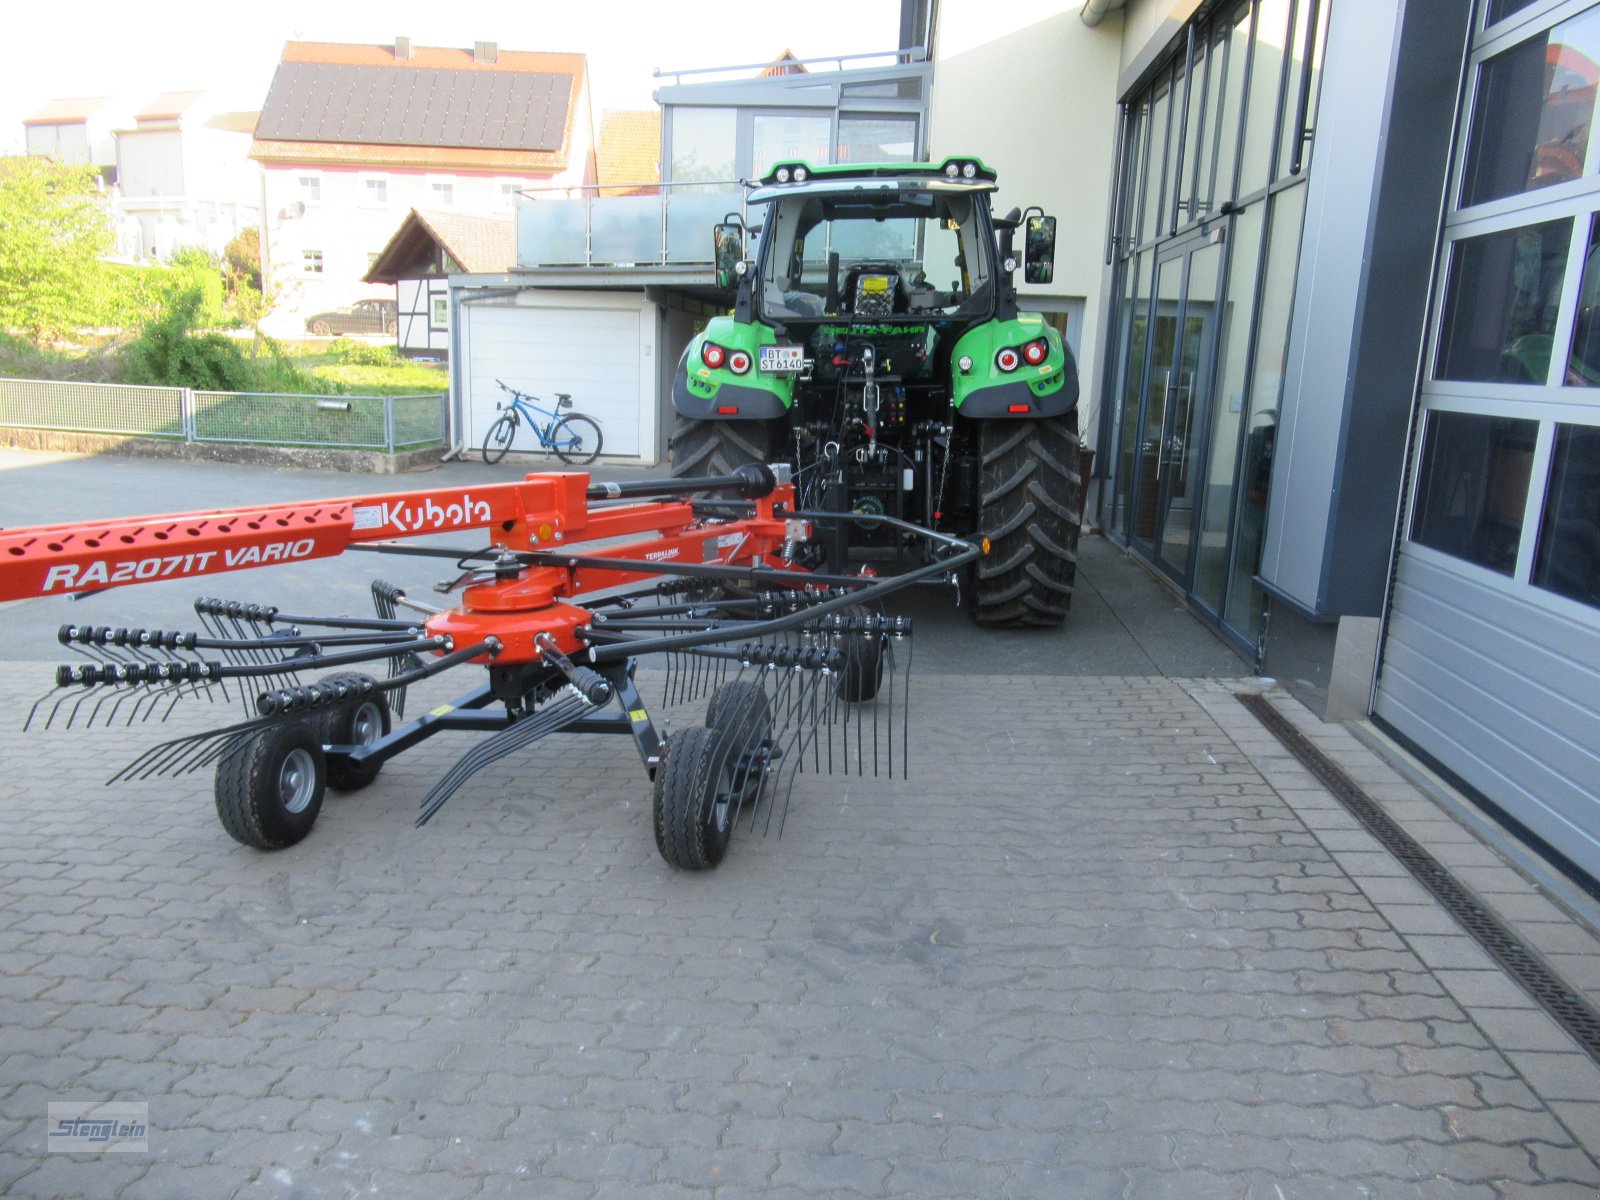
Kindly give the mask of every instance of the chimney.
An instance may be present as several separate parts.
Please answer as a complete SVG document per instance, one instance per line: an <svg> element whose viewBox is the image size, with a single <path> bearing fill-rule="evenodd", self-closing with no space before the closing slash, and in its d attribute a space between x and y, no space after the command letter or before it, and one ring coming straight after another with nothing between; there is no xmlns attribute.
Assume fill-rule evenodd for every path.
<svg viewBox="0 0 1600 1200"><path fill-rule="evenodd" d="M497 42L492 41L477 41L474 45L474 61L481 64L493 64L497 62L498 56Z"/></svg>
<svg viewBox="0 0 1600 1200"><path fill-rule="evenodd" d="M411 39L407 37L396 37L394 43L394 55L397 60L410 60L412 51Z"/></svg>

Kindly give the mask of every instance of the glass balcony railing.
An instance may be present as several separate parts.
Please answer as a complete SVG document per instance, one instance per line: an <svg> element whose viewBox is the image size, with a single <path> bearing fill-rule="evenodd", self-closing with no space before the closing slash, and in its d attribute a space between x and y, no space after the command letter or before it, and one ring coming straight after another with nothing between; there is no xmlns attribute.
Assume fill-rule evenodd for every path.
<svg viewBox="0 0 1600 1200"><path fill-rule="evenodd" d="M712 227L730 212L744 216L744 189L738 180L672 184L611 185L556 189L527 189L516 213L518 267L681 265L710 264L712 256Z"/></svg>

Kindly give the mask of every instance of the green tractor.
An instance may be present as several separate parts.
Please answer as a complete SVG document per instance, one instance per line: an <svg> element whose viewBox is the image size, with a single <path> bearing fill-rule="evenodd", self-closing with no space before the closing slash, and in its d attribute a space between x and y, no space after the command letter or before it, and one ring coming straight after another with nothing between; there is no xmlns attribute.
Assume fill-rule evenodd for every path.
<svg viewBox="0 0 1600 1200"><path fill-rule="evenodd" d="M1075 578L1080 506L1077 366L1057 331L1036 314L1017 311L1014 233L1024 228L1024 278L1044 284L1052 279L1056 221L1035 209L998 218L990 212L996 174L978 159L957 157L940 162L813 167L801 162L779 163L748 195L750 210L765 209L748 231L734 214L714 229L718 285L737 291L734 313L713 318L687 348L674 379L673 475L723 474L748 461L791 463L802 509L856 514L829 527L841 531L792 549L797 560L814 569L859 573L899 564L915 541L886 517L980 540L986 549L966 582L975 620L990 626L1057 626L1069 610ZM747 257L746 235L759 232L752 259Z"/></svg>

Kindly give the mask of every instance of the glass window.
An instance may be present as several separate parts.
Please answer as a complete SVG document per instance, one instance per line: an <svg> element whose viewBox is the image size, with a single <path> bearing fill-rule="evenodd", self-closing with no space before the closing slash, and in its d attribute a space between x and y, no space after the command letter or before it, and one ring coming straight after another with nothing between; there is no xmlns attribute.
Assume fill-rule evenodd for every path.
<svg viewBox="0 0 1600 1200"><path fill-rule="evenodd" d="M1143 211L1141 219L1141 238L1145 240L1165 236L1167 232L1166 209L1164 202L1164 177L1170 141L1171 82L1163 81L1157 88L1151 106L1151 133L1149 154L1145 168L1146 174L1143 186Z"/></svg>
<svg viewBox="0 0 1600 1200"><path fill-rule="evenodd" d="M1535 585L1600 609L1600 427L1558 424L1532 581Z"/></svg>
<svg viewBox="0 0 1600 1200"><path fill-rule="evenodd" d="M1574 179L1582 176L1600 72L1600 9L1593 9L1542 33L1486 61L1480 68L1461 204L1468 206Z"/></svg>
<svg viewBox="0 0 1600 1200"><path fill-rule="evenodd" d="M449 312L447 295L437 295L430 296L430 329L442 330L447 328Z"/></svg>
<svg viewBox="0 0 1600 1200"><path fill-rule="evenodd" d="M1202 515L1194 591L1197 597L1211 609L1220 611L1227 566L1227 541L1231 510L1227 488L1236 473L1241 429L1244 419L1246 377L1265 204L1254 204L1239 212L1232 231L1232 257L1220 318L1218 362L1210 462L1206 475L1209 484ZM1264 494L1255 501L1264 506Z"/></svg>
<svg viewBox="0 0 1600 1200"><path fill-rule="evenodd" d="M1546 383L1571 227L1569 218L1460 240L1454 244L1441 325L1437 377L1450 380Z"/></svg>
<svg viewBox="0 0 1600 1200"><path fill-rule="evenodd" d="M1564 383L1576 386L1600 386L1600 216L1591 217L1589 241L1586 253L1572 340Z"/></svg>
<svg viewBox="0 0 1600 1200"><path fill-rule="evenodd" d="M1492 25L1518 12L1532 4L1536 0L1491 0L1487 18L1487 24Z"/></svg>
<svg viewBox="0 0 1600 1200"><path fill-rule="evenodd" d="M675 182L726 182L739 177L735 162L736 110L729 108L675 107L670 108L671 148L670 181Z"/></svg>
<svg viewBox="0 0 1600 1200"><path fill-rule="evenodd" d="M1238 155L1240 118L1248 58L1250 26L1250 8L1248 4L1241 7L1230 22L1225 24L1220 34L1227 42L1224 77L1217 126L1219 132L1214 178L1210 194L1219 203L1234 196L1234 173Z"/></svg>
<svg viewBox="0 0 1600 1200"><path fill-rule="evenodd" d="M312 274L323 274L323 253L319 250L303 250L302 255L302 267L303 273Z"/></svg>
<svg viewBox="0 0 1600 1200"><path fill-rule="evenodd" d="M320 177L312 175L298 177L298 182L302 199L307 202L320 202Z"/></svg>
<svg viewBox="0 0 1600 1200"><path fill-rule="evenodd" d="M1215 117L1207 111L1208 94L1211 89L1210 76L1216 73L1211 67L1206 42L1197 37L1187 102L1188 108L1187 121L1182 131L1182 165L1177 187L1178 223L1185 224L1201 215L1195 205L1195 182L1199 177L1203 161L1210 156L1205 146L1209 140L1207 130Z"/></svg>
<svg viewBox="0 0 1600 1200"><path fill-rule="evenodd" d="M900 162L915 160L917 122L914 116L840 116L837 161L841 163Z"/></svg>
<svg viewBox="0 0 1600 1200"><path fill-rule="evenodd" d="M1280 86L1289 32L1289 0L1260 0L1249 77L1249 90L1240 162L1239 195L1247 195L1270 182Z"/></svg>
<svg viewBox="0 0 1600 1200"><path fill-rule="evenodd" d="M1289 71L1286 88L1279 150L1274 177L1279 178L1289 174L1304 131L1299 123L1301 96L1305 92L1306 108L1304 115L1306 129L1314 128L1315 105L1318 98L1321 69L1321 51L1328 18L1327 0L1298 0L1293 38L1289 45ZM1303 172L1313 142L1308 138L1303 144L1301 168ZM1308 56L1310 76L1307 80Z"/></svg>
<svg viewBox="0 0 1600 1200"><path fill-rule="evenodd" d="M1140 199L1140 188L1148 186L1145 165L1149 124L1149 105L1137 102L1130 126L1124 166L1125 192L1123 199L1124 207L1125 240L1121 248L1124 253L1130 253L1145 239L1140 220L1143 211Z"/></svg>
<svg viewBox="0 0 1600 1200"><path fill-rule="evenodd" d="M756 115L753 119L753 177L761 178L779 161L804 160L813 164L827 164L830 160L829 146L832 132L832 117L825 115Z"/></svg>
<svg viewBox="0 0 1600 1200"><path fill-rule="evenodd" d="M1529 420L1434 410L1428 418L1411 540L1509 577L1515 568L1538 424Z"/></svg>
<svg viewBox="0 0 1600 1200"><path fill-rule="evenodd" d="M368 205L387 205L387 181L383 179L366 179L365 184L365 200Z"/></svg>
<svg viewBox="0 0 1600 1200"><path fill-rule="evenodd" d="M435 181L431 183L430 190L431 197L434 204L447 207L453 205L453 183L448 181Z"/></svg>
<svg viewBox="0 0 1600 1200"><path fill-rule="evenodd" d="M1273 196L1260 304L1257 341L1253 361L1241 467L1235 494L1236 511L1233 562L1224 615L1227 624L1253 638L1257 634L1264 600L1257 579L1264 539L1265 519L1286 360L1307 188L1296 185Z"/></svg>
<svg viewBox="0 0 1600 1200"><path fill-rule="evenodd" d="M1127 279L1130 289L1124 304L1124 335L1127 347L1123 360L1123 381L1114 444L1117 449L1112 525L1126 537L1129 532L1129 492L1132 486L1135 464L1135 446L1146 365L1146 352L1148 332L1148 310L1151 292L1154 253L1146 250L1137 260L1129 260Z"/></svg>
<svg viewBox="0 0 1600 1200"><path fill-rule="evenodd" d="M921 95L921 80L916 78L863 83L848 83L841 86L841 96L851 98L884 98L919 99Z"/></svg>

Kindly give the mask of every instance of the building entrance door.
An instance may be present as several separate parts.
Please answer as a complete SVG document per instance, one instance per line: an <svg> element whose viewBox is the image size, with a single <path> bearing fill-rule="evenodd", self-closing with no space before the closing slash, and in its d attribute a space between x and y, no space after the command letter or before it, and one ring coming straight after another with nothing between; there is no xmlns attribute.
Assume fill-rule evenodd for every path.
<svg viewBox="0 0 1600 1200"><path fill-rule="evenodd" d="M1197 510L1204 485L1204 443L1210 411L1212 365L1216 335L1216 313L1222 256L1221 241L1192 239L1164 251L1157 259L1150 322L1150 361L1142 402L1129 544L1187 591L1191 586Z"/></svg>

